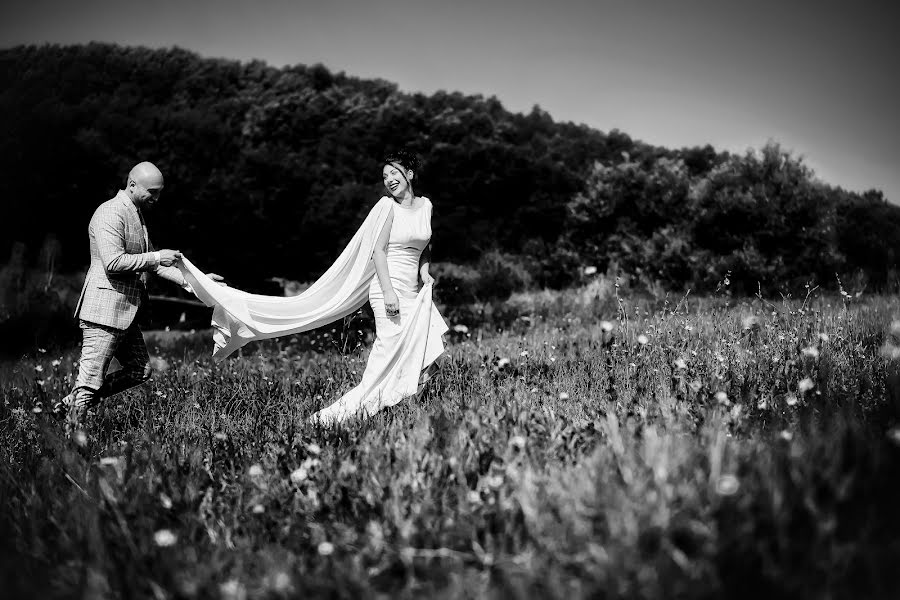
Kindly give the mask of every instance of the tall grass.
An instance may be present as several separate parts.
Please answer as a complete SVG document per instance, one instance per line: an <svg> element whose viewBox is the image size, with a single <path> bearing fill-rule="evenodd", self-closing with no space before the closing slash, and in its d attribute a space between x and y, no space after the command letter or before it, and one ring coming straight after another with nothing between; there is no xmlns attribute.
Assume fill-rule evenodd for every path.
<svg viewBox="0 0 900 600"><path fill-rule="evenodd" d="M39 411L71 386L75 355L38 355L2 368L0 390L0 545L3 589L18 597L270 598L299 596L612 598L743 597L898 597L900 580L892 570L900 559L900 433L896 426L896 366L883 346L895 309L891 298L735 302L726 298L631 299L618 296L613 285L596 283L577 292L516 295L505 303L454 311L452 341L440 372L423 394L369 419L331 432L304 424L304 418L359 381L368 347L356 326L258 345L237 359L214 365L207 356L207 335L149 338L163 369L149 385L114 399L95 414L81 439L64 441L60 427Z"/></svg>

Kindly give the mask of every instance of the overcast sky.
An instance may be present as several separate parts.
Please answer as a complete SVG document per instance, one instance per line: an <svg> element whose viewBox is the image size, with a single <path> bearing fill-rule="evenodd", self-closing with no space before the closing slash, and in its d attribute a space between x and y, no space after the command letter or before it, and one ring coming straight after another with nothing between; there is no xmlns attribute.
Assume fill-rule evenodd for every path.
<svg viewBox="0 0 900 600"><path fill-rule="evenodd" d="M394 0L378 1L188 0L135 3L124 0L7 0L0 9L0 47L37 43L80 43L94 40L155 47L181 46L206 56L264 60L273 65L322 63L334 71L395 81L403 90L431 93L439 89L496 96L512 111L527 111L537 103L557 120L581 122L606 131L615 127L645 142L672 147L710 144L736 152L775 140L802 156L823 180L852 190L881 189L890 200L900 203L900 119L896 116L900 44L896 43L897 11L885 2L782 1L602 0Z"/></svg>

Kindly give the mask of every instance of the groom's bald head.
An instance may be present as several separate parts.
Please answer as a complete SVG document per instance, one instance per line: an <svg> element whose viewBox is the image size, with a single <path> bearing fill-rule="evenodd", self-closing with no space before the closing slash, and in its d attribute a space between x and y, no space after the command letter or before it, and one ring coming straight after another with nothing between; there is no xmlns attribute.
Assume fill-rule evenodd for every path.
<svg viewBox="0 0 900 600"><path fill-rule="evenodd" d="M131 196L132 200L139 204L151 205L157 201L164 185L164 180L161 171L153 164L145 161L134 166L129 173L127 181L127 191Z"/></svg>

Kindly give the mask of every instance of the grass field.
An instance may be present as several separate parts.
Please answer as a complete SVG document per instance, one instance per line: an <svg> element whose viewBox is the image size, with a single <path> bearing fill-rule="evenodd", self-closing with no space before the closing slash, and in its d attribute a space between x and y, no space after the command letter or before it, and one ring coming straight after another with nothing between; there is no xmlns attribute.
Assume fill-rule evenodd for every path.
<svg viewBox="0 0 900 600"><path fill-rule="evenodd" d="M662 300L618 298L611 287L592 286L579 290L514 296L508 303L448 312L453 331L442 369L424 393L370 419L333 432L306 426L303 419L357 382L366 361L366 319L292 339L272 340L218 365L209 360L209 333L147 336L161 370L150 384L115 398L94 415L82 438L65 441L60 425L39 411L71 386L76 354L37 354L0 368L0 585L5 597L70 598L486 597L491 598L900 598L900 442L897 361L900 331L890 329L899 312L894 298L729 301L726 297Z"/></svg>

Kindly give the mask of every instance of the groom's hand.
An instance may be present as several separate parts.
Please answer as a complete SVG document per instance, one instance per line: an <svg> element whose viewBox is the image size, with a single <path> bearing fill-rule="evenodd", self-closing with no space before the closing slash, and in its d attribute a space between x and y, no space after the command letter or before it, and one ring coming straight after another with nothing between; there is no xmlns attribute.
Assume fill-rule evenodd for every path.
<svg viewBox="0 0 900 600"><path fill-rule="evenodd" d="M223 277L217 274L213 273L207 273L206 275L212 280L220 285L224 287L228 287L228 284L225 282Z"/></svg>
<svg viewBox="0 0 900 600"><path fill-rule="evenodd" d="M182 255L180 251L174 250L164 249L159 251L160 257L160 265L164 267L169 267L174 265L182 259Z"/></svg>

